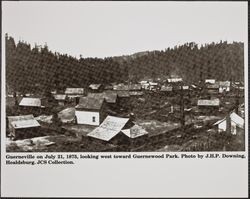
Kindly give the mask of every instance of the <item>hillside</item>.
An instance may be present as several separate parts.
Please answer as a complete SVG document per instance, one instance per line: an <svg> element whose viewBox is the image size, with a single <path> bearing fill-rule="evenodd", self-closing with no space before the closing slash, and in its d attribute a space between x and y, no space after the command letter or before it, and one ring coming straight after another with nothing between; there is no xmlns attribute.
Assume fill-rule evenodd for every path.
<svg viewBox="0 0 250 199"><path fill-rule="evenodd" d="M123 82L128 80L132 81L136 81L145 77L149 77L153 78L170 75L180 75L188 83L195 82L207 78L215 78L219 80L244 80L244 47L242 42L235 42L230 44L226 42L214 43L208 44L199 48L197 44L193 43L189 43L160 51L153 51L139 52L131 55L114 57L110 57L102 59L98 58L83 58L77 59L69 55L55 53L51 52L47 46L31 48L29 44L20 41L16 43L12 37L6 36L6 79L8 87L14 90L22 92L45 92L49 90L57 88L62 90L66 87L83 87L93 83L100 83Z"/></svg>

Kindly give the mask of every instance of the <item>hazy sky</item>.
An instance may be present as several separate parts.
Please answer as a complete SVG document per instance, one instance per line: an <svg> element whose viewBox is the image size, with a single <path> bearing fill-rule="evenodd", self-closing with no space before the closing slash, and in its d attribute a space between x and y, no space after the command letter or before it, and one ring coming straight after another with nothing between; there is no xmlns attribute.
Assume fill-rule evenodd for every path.
<svg viewBox="0 0 250 199"><path fill-rule="evenodd" d="M247 2L149 2L19 2L3 2L2 6L3 26L3 33L7 33L15 38L16 41L21 39L33 45L37 43L42 45L46 42L50 50L62 53L67 53L78 58L81 53L85 57L101 57L130 54L141 51L152 50L163 50L168 47L172 47L178 44L182 44L187 42L206 43L223 40L232 41L244 41L247 36Z"/></svg>

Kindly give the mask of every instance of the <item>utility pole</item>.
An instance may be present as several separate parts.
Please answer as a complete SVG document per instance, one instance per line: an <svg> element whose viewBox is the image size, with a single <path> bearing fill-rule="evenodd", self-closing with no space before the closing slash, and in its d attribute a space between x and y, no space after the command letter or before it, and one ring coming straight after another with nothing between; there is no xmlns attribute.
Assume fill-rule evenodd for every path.
<svg viewBox="0 0 250 199"><path fill-rule="evenodd" d="M228 134L229 136L231 133L231 119L230 115L231 117L231 113L230 111L226 117L226 131Z"/></svg>
<svg viewBox="0 0 250 199"><path fill-rule="evenodd" d="M236 114L238 114L239 104L239 85L238 85L236 98L235 111Z"/></svg>

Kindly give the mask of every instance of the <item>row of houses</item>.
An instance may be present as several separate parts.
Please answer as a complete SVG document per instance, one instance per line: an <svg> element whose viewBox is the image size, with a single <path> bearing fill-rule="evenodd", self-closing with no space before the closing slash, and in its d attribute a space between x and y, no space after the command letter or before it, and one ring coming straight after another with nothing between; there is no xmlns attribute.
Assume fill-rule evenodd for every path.
<svg viewBox="0 0 250 199"><path fill-rule="evenodd" d="M128 118L124 118L111 116L107 116L100 125L95 124L99 127L94 129L94 130L87 134L88 139L102 142L107 142L115 144L135 144L135 143L147 140L148 136L148 132L143 128L132 121ZM41 130L41 126L37 120L35 119L33 115L25 115L21 116L8 116L8 127L11 135L17 139L20 138L35 137L40 135ZM233 135L238 135L242 136L244 133L244 119L234 112L232 112L222 119L213 124L218 130L218 132L225 132L229 133ZM97 117L102 117L100 115L96 116Z"/></svg>
<svg viewBox="0 0 250 199"><path fill-rule="evenodd" d="M134 93L133 91L129 92L125 91L117 91L119 92L111 91L106 91L101 93L90 93L86 96L79 97L78 103L75 104L76 114L75 112L76 119L76 123L81 124L95 125L99 125L104 119L107 114L109 114L109 111L115 110L121 108L123 103L128 103L130 98L133 97L138 98L136 97L140 96L144 94L140 92ZM32 114L37 115L42 114L46 106L42 98L31 98L25 97L20 101L19 106L21 109L23 114ZM210 99L198 99L197 103L197 107L198 107L200 111L211 113L211 111L218 111L220 107L221 103L219 98L214 98Z"/></svg>
<svg viewBox="0 0 250 199"><path fill-rule="evenodd" d="M242 82L221 81L217 81L214 79L206 79L205 82L206 88L208 92L212 94L215 93L223 93L233 91L239 90L242 91L244 90L244 83Z"/></svg>
<svg viewBox="0 0 250 199"><path fill-rule="evenodd" d="M130 128L124 126L120 129L115 129L116 133L112 134L113 131L108 124L113 123L112 127L118 125L120 117L111 116L108 111L113 109L113 110L123 103L134 97L143 96L144 92L142 91L143 87L141 84L131 84L127 85L123 84L116 85L112 85L112 89L108 89L99 84L91 84L88 92L86 92L84 88L67 88L63 94L52 93L57 104L64 106L66 101L74 102L75 109L74 116L76 124L90 125L97 126L97 130L90 133L88 137L96 138L105 141L109 141L118 134L127 137L135 138L136 136L131 134L131 132L135 132L139 128L142 135L146 135L147 134L139 127L134 124ZM11 131L10 132L12 136L17 137L16 131L20 131L20 135L24 135L21 129L32 129L32 133L34 128L39 129L40 125L35 119L33 115L22 116L10 116L8 119ZM28 113L35 114L41 114L42 111L45 110L49 103L47 98L23 97L18 106L22 108ZM219 98L214 98L212 99L199 99L197 102L197 107L202 110L218 110L220 106L220 102ZM182 79L176 79L171 82L170 80L168 85L161 85L165 87L165 91L172 91L174 87L180 87L179 82L182 82ZM192 85L190 86L182 86L181 90L197 89L197 85ZM106 140L105 135L97 132L103 132L104 128L111 138ZM208 87L215 88L216 82L211 81L207 83ZM223 85L227 87L228 83ZM14 120L20 121L18 123ZM154 87L154 84L150 85ZM129 120L131 118L125 118Z"/></svg>
<svg viewBox="0 0 250 199"><path fill-rule="evenodd" d="M125 99L136 96L141 96L143 93L139 91L105 91L100 93L96 92L89 92L86 97L83 89L66 89L65 94L54 94L55 100L59 101L60 103L65 103L65 99L78 99L74 107L75 111L73 112L76 124L79 125L83 124L88 125L99 126L109 115L108 110L116 108L118 103L121 99ZM29 137L34 135L39 136L38 131L33 129L40 129L41 127L38 121L35 120L33 114L37 115L42 114L47 105L44 100L47 98L31 97L23 97L19 104L19 108L23 109L24 108L26 112L24 113L29 113L31 115L16 116L12 116L8 117L8 122L11 136L17 139L24 137ZM11 117L24 121L18 127L14 121L12 121ZM27 121L33 119L31 120L34 122L29 121L29 125L21 125L27 123ZM16 133L17 130L20 133ZM36 126L34 121L36 121ZM41 111L34 111L39 110ZM60 105L66 105L62 104Z"/></svg>

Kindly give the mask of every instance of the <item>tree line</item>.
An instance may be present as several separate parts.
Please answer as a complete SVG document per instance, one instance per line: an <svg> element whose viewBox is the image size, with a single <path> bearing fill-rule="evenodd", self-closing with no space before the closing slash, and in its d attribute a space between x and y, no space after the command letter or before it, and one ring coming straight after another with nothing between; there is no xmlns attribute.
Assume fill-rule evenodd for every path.
<svg viewBox="0 0 250 199"><path fill-rule="evenodd" d="M165 77L171 75L176 75L180 76L188 83L192 83L209 78L214 78L218 80L232 80L243 81L244 77L244 46L242 42L235 42L231 43L223 42L207 44L200 47L193 42L159 51L150 51L126 56L99 58L76 58L66 54L62 54L50 51L47 45L31 47L31 45L23 41L16 42L12 37L6 35L6 80L8 88L15 91L24 92L44 93L55 89L63 91L67 87L85 87L92 83L110 84L114 82L119 83L128 81L135 82L145 77L154 79L160 77Z"/></svg>

